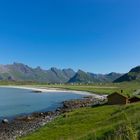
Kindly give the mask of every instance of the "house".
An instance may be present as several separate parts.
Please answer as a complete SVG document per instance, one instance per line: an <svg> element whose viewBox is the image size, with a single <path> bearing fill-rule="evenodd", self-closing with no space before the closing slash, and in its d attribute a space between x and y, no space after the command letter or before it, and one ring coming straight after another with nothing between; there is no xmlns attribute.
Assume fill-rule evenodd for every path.
<svg viewBox="0 0 140 140"><path fill-rule="evenodd" d="M140 98L139 98L135 96L129 99L130 104L131 103L138 102L140 102Z"/></svg>
<svg viewBox="0 0 140 140"><path fill-rule="evenodd" d="M129 101L128 97L125 96L119 93L115 92L113 93L107 97L108 101L108 104L111 105L123 105L129 103Z"/></svg>

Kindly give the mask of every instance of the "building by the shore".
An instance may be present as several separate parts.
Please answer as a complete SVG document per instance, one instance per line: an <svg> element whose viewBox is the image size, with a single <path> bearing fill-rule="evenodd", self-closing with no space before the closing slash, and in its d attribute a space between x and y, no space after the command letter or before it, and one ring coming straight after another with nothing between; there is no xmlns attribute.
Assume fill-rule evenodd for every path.
<svg viewBox="0 0 140 140"><path fill-rule="evenodd" d="M128 97L116 92L112 93L114 94L110 94L107 98L108 100L108 104L111 105L123 105L129 103L129 101Z"/></svg>
<svg viewBox="0 0 140 140"><path fill-rule="evenodd" d="M131 103L140 102L140 98L139 98L135 96L129 99L130 104Z"/></svg>
<svg viewBox="0 0 140 140"><path fill-rule="evenodd" d="M130 98L129 98L126 96L117 92L115 92L107 96L108 104L111 105L124 105L129 103L133 103L140 102L140 98L135 96L134 96Z"/></svg>

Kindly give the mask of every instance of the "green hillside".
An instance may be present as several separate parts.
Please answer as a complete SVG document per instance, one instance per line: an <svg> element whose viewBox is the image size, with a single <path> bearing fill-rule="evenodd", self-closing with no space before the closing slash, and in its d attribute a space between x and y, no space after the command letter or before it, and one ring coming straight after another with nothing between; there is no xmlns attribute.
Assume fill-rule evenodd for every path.
<svg viewBox="0 0 140 140"><path fill-rule="evenodd" d="M98 107L90 108L84 108L76 110L70 113L67 113L67 117L63 117L63 115L56 119L52 122L47 125L36 132L26 137L21 139L22 140L39 140L37 139L44 140L137 140L140 135L140 107L140 103L136 103L138 104L134 104L123 106L109 106L107 105Z"/></svg>
<svg viewBox="0 0 140 140"><path fill-rule="evenodd" d="M34 133L26 137L19 139L22 140L39 140L37 139L44 140L138 140L138 138L140 138L140 103L135 103L137 104L132 104L124 106L112 106L106 105L97 107L89 108L84 108L78 109L66 114L59 117L44 127L40 129ZM125 82L121 83L108 83L104 84L84 85L50 85L46 87L54 87L73 90L89 91L93 93L104 94L109 94L113 92L118 91L118 93L121 89L125 92L123 93L127 95L133 96L134 93L140 89L140 85L139 82Z"/></svg>

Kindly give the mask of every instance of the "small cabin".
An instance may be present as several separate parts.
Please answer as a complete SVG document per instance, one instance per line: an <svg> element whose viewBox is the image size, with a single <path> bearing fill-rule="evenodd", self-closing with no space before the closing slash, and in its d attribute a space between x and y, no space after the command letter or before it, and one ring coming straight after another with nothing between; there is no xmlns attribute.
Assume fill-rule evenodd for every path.
<svg viewBox="0 0 140 140"><path fill-rule="evenodd" d="M129 103L129 101L128 97L125 96L119 93L115 92L113 93L107 97L108 101L108 104L111 105L124 105L128 103Z"/></svg>
<svg viewBox="0 0 140 140"><path fill-rule="evenodd" d="M135 96L135 97L130 98L129 101L131 103L140 102L140 98L139 98Z"/></svg>

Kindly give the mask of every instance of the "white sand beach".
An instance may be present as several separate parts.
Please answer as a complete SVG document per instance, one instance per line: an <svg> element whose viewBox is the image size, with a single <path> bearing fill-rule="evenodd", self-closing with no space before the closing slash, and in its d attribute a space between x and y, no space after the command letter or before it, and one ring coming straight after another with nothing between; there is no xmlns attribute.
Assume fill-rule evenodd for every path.
<svg viewBox="0 0 140 140"><path fill-rule="evenodd" d="M99 99L105 99L107 95L100 95L84 91L79 91L69 90L61 89L53 88L41 87L27 86L13 86L9 85L11 86L0 86L2 88L12 88L25 89L35 91L41 91L42 93L53 92L66 92L64 93L70 92L75 94L79 94L87 96L91 96L96 98Z"/></svg>

